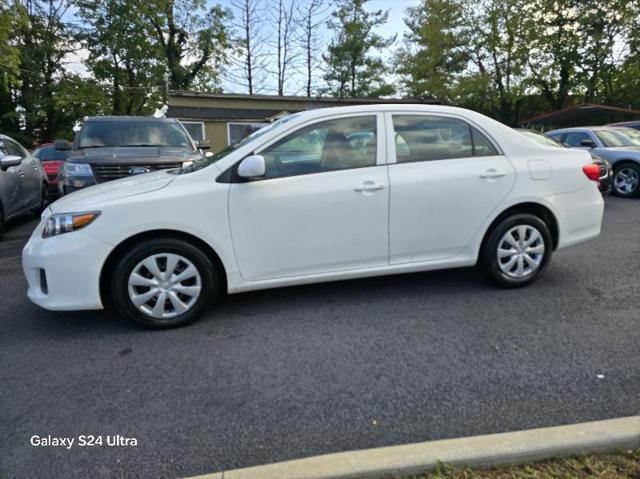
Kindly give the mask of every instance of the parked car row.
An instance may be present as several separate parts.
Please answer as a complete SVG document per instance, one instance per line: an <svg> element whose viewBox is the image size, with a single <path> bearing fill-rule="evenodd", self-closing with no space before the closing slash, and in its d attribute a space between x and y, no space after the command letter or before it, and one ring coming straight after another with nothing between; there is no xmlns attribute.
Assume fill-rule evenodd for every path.
<svg viewBox="0 0 640 479"><path fill-rule="evenodd" d="M85 121L74 142L60 141L56 142L56 149L67 153L68 157L59 175L59 190L62 195L70 193L79 189L113 180L160 170L180 168L204 158L203 151L210 147L207 142L194 142L182 124L175 119L136 117L92 117Z"/></svg>
<svg viewBox="0 0 640 479"><path fill-rule="evenodd" d="M611 163L613 170L612 193L624 197L631 197L640 196L640 133L637 129L619 126L598 126L596 127L580 127L560 129L549 131L548 135L556 139L568 147L586 149L596 155L605 159Z"/></svg>
<svg viewBox="0 0 640 479"><path fill-rule="evenodd" d="M51 194L54 195L58 195L58 176L68 156L68 152L58 150L52 142L38 147L32 153L34 157L38 159L41 163L47 176Z"/></svg>

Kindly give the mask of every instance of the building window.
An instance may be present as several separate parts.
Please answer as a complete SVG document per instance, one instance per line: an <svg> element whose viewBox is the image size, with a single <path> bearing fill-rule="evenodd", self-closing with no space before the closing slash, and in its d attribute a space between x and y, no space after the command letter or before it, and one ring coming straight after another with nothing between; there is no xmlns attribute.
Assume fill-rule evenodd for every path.
<svg viewBox="0 0 640 479"><path fill-rule="evenodd" d="M230 145L235 143L245 138L255 131L259 129L265 125L265 123L251 122L232 122L227 123L228 143Z"/></svg>
<svg viewBox="0 0 640 479"><path fill-rule="evenodd" d="M198 142L206 139L204 123L202 122L182 121L182 123L189 134L194 141Z"/></svg>

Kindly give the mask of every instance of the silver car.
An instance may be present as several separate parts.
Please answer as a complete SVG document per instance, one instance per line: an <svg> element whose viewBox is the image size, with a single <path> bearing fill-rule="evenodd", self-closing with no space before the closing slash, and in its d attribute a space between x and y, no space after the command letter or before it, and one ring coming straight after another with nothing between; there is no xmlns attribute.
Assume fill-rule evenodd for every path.
<svg viewBox="0 0 640 479"><path fill-rule="evenodd" d="M49 202L49 192L46 175L42 166L39 161L17 142L6 136L0 134L0 237L4 230L4 225L7 220L26 212L43 210Z"/></svg>
<svg viewBox="0 0 640 479"><path fill-rule="evenodd" d="M607 126L598 126L596 127L579 127L554 130L547 132L547 134L569 147L589 149L597 155L609 161L613 168L612 193L619 196L628 197L640 196L640 132L630 128Z"/></svg>

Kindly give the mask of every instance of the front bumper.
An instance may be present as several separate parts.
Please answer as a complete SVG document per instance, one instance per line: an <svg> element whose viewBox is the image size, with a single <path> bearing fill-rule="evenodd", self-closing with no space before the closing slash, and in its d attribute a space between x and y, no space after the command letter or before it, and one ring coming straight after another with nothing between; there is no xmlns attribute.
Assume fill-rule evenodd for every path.
<svg viewBox="0 0 640 479"><path fill-rule="evenodd" d="M87 176L85 177L63 177L59 182L58 186L61 195L65 195L84 188L98 184L93 176Z"/></svg>
<svg viewBox="0 0 640 479"><path fill-rule="evenodd" d="M76 310L103 309L100 295L100 273L105 260L112 249L111 245L90 236L81 230L45 239L40 236L45 222L41 221L24 248L22 254L23 269L29 286L27 294L30 300L41 307L51 310Z"/></svg>

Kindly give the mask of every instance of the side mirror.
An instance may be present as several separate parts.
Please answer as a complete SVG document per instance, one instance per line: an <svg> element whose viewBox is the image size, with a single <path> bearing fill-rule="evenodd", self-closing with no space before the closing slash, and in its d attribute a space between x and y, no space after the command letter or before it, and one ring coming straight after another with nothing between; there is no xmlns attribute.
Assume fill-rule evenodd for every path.
<svg viewBox="0 0 640 479"><path fill-rule="evenodd" d="M63 139L61 140L55 140L54 146L56 150L61 151L67 151L71 150L71 145L69 141Z"/></svg>
<svg viewBox="0 0 640 479"><path fill-rule="evenodd" d="M6 170L10 167L19 165L22 161L23 158L19 156L15 155L8 155L0 157L0 167L2 170Z"/></svg>
<svg viewBox="0 0 640 479"><path fill-rule="evenodd" d="M243 178L255 178L264 176L266 172L266 166L264 158L262 155L250 155L242 160L238 166L238 175Z"/></svg>
<svg viewBox="0 0 640 479"><path fill-rule="evenodd" d="M593 148L596 146L593 140L591 139L584 139L580 141L580 146L584 147Z"/></svg>
<svg viewBox="0 0 640 479"><path fill-rule="evenodd" d="M209 140L201 140L197 142L197 148L203 150L210 149L211 145Z"/></svg>

